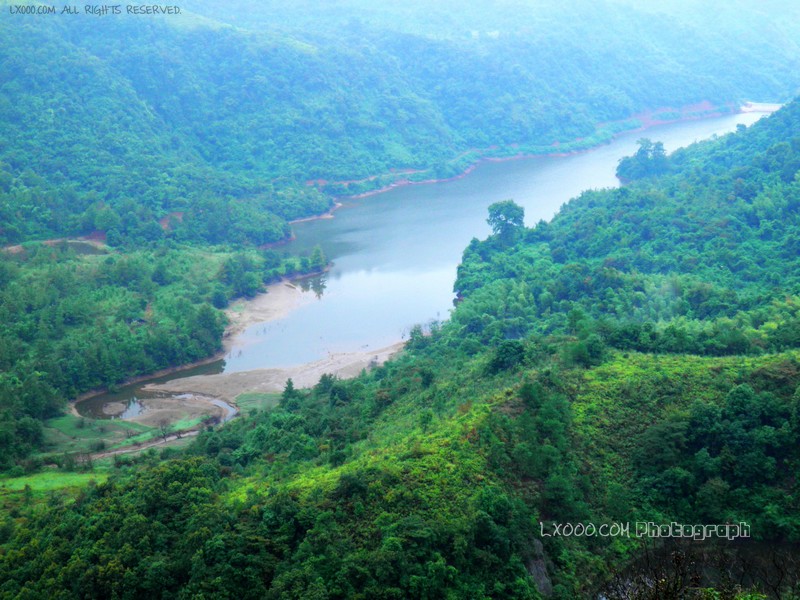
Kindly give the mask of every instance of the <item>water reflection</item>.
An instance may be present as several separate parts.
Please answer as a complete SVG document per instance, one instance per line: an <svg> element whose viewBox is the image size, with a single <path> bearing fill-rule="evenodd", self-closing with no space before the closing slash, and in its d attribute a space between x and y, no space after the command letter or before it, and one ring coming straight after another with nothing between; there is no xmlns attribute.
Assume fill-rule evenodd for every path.
<svg viewBox="0 0 800 600"><path fill-rule="evenodd" d="M142 382L123 386L114 391L98 395L76 403L75 408L80 416L95 419L111 419L116 418L127 419L139 416L146 411L146 400L151 399L162 399L171 395L145 389L146 385L153 383L162 383L182 376L186 377L190 376L223 373L225 361L214 361L214 362L189 369L176 374L167 375Z"/></svg>
<svg viewBox="0 0 800 600"><path fill-rule="evenodd" d="M223 423L227 422L233 418L238 414L238 410L234 407L227 403L221 400L217 399L210 400L211 404L212 404L221 408L225 411L225 413L222 418Z"/></svg>
<svg viewBox="0 0 800 600"><path fill-rule="evenodd" d="M296 283L303 292L313 292L317 299L321 299L327 286L328 273L325 273L320 275L304 278L297 281Z"/></svg>
<svg viewBox="0 0 800 600"><path fill-rule="evenodd" d="M146 409L140 400L135 396L129 400L125 409L120 415L112 415L112 418L129 419L141 415Z"/></svg>

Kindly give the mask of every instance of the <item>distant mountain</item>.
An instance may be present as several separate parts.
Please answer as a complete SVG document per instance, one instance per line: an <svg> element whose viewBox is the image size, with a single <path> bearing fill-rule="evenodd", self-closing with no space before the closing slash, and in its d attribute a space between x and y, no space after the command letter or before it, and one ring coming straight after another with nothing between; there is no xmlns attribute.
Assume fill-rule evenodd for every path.
<svg viewBox="0 0 800 600"><path fill-rule="evenodd" d="M181 16L42 16L4 14L0 26L0 165L7 208L1 238L10 243L31 237L91 231L96 225L95 213L107 208L120 213L127 198L150 211L136 218L149 222L203 202L227 206L231 201L247 201L256 210L273 215L266 238L273 241L287 234L280 222L324 210L330 201L303 184L307 180L356 180L397 170L420 171L419 178L453 175L482 152L513 153L517 144L540 149L581 138L595 144L598 123L625 120L641 110L709 101L711 105L733 107L743 99L785 100L800 86L797 20L740 3L712 14L689 10L659 15L621 3L487 3L437 3L435 9L417 1L378 9L366 2L222 3L197 1L183 4ZM195 222L174 235L209 241L222 241L206 234L207 220L197 211ZM355 186L326 188L345 194L386 183L380 178ZM122 239L144 239L139 233L122 231ZM259 241L234 235L230 241Z"/></svg>

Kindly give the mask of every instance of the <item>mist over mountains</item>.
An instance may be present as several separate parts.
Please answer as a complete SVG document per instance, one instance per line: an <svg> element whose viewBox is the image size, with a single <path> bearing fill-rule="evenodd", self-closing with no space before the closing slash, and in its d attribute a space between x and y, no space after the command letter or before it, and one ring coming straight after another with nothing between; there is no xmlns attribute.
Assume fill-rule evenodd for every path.
<svg viewBox="0 0 800 600"><path fill-rule="evenodd" d="M644 110L707 103L730 110L743 100L785 101L799 89L798 33L792 5L772 10L743 3L719 3L714 9L646 7L620 2L582 3L407 3L376 7L368 3L218 3L197 1L182 5L182 15L156 17L3 15L0 43L0 158L4 181L32 194L25 220L2 234L10 242L38 231L43 235L86 232L94 227L92 208L103 204L117 211L123 199L133 197L157 219L203 199L215 203L250 198L262 213L275 217L266 225L270 241L287 234L280 221L323 211L328 201L303 184L306 180L348 181L401 170L425 172L425 178L456 175L484 151L515 154L518 145L536 144L539 152L551 144L594 138L599 123L622 122ZM363 187L337 190L341 193L364 191Z"/></svg>

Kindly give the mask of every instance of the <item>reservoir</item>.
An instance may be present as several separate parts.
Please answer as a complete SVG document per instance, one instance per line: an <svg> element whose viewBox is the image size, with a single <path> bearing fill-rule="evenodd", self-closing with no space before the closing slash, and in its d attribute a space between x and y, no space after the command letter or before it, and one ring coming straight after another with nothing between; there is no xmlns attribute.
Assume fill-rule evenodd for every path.
<svg viewBox="0 0 800 600"><path fill-rule="evenodd" d="M333 265L327 274L304 283L306 301L285 318L252 326L235 338L234 346L225 359L224 372L234 372L269 367L285 367L318 360L330 353L377 349L404 339L413 325L446 319L453 304L453 284L462 252L473 237L484 238L491 232L486 222L488 205L509 198L524 207L526 226L551 219L563 204L587 189L618 186L614 171L620 158L634 153L642 136L663 143L668 152L700 140L734 131L738 124L749 125L763 115L755 112L666 125L621 135L611 143L580 154L482 163L465 177L441 183L407 186L357 200L345 200L332 219L321 219L294 224L295 241L282 248L302 255L318 244Z"/></svg>
<svg viewBox="0 0 800 600"><path fill-rule="evenodd" d="M491 232L486 222L488 205L509 198L524 207L527 226L552 218L562 205L585 190L618 186L614 171L620 158L634 153L642 136L663 143L668 152L697 141L734 131L739 124L750 125L762 116L759 112L663 125L621 135L607 145L577 154L482 163L465 177L447 182L402 187L361 199L344 200L332 219L318 219L294 224L295 240L277 250L306 255L318 244L333 265L325 275L293 283L302 290L299 305L282 318L252 325L234 337L225 359L161 379L286 367L308 363L342 352L373 352L407 338L411 326L447 319L454 302L453 284L462 252L473 237L484 238ZM104 406L110 402L121 403L134 412L140 399L158 395L139 384L122 387L117 393L93 397L75 405L81 415L108 419Z"/></svg>

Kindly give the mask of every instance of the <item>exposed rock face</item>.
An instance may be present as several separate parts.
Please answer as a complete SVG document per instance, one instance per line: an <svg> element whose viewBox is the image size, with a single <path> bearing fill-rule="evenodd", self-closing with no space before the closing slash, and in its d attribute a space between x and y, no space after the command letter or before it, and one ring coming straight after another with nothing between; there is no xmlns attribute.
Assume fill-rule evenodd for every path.
<svg viewBox="0 0 800 600"><path fill-rule="evenodd" d="M533 540L534 550L534 555L526 562L526 568L534 581L540 594L545 597L550 597L553 592L553 586L547 571L547 561L541 541L537 539Z"/></svg>

